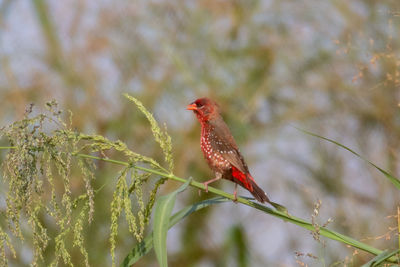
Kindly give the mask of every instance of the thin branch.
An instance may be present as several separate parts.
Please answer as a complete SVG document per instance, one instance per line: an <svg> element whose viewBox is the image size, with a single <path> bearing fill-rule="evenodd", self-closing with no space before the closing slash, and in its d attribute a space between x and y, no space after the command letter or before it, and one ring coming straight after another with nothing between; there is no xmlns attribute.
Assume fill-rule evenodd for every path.
<svg viewBox="0 0 400 267"><path fill-rule="evenodd" d="M315 230L312 224L302 219L286 213L275 210L242 197L238 197L236 201L240 203L262 211L285 221L290 222L311 231ZM351 246L375 255L380 255L383 251L361 242L352 238L328 229L324 227L320 227L319 232L322 236L347 244ZM165 173L160 171L132 164L128 162L105 158L103 158L91 155L79 153L73 153L74 156L107 162L124 166L130 166L133 168L180 182L184 184L187 180L169 173ZM234 195L209 186L208 191L215 194L229 199L234 200ZM201 183L192 180L190 183L191 186L204 190L205 186ZM387 260L393 262L397 262L397 257L394 256ZM0 149L12 149L16 147L0 147Z"/></svg>
<svg viewBox="0 0 400 267"><path fill-rule="evenodd" d="M315 230L312 224L302 219L270 208L241 197L237 197L237 202L255 208L285 221L290 222L311 231ZM383 251L361 242L352 238L328 229L324 227L319 227L320 234L330 239L338 241L378 256ZM133 168L157 175L183 183L185 183L187 180L174 175L147 168L142 166L132 165ZM107 159L85 154L75 154L79 157L89 158L108 162L125 166L129 166L129 163L122 161ZM220 196L233 200L234 200L234 195L209 186L208 191ZM205 186L201 183L192 180L190 183L191 186L204 190ZM396 257L392 257L389 261L396 261Z"/></svg>

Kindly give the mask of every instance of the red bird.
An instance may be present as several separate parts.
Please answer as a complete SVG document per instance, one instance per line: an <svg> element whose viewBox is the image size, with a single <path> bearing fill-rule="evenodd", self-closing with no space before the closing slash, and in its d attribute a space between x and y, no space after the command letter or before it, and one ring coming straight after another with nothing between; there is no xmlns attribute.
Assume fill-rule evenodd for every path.
<svg viewBox="0 0 400 267"><path fill-rule="evenodd" d="M236 183L234 195L237 200L237 183L245 188L260 202L266 202L271 203L265 192L257 185L254 179L251 175L248 168L228 127L219 113L219 107L215 102L208 98L199 98L186 107L188 110L192 110L195 114L201 125L201 149L208 164L215 174L215 178L208 181L204 182L206 193L208 190L208 184L209 184L222 178L230 180Z"/></svg>

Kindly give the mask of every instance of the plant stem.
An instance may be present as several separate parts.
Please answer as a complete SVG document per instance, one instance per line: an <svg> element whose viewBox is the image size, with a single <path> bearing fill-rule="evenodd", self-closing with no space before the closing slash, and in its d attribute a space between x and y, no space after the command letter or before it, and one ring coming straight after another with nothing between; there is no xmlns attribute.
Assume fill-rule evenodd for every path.
<svg viewBox="0 0 400 267"><path fill-rule="evenodd" d="M262 211L285 221L290 222L311 231L316 231L315 227L310 223L300 218L276 210L254 202L242 197L237 197L236 203L238 202ZM334 240L344 243L361 250L377 255L381 254L383 251L349 237L321 226L319 229L319 234L328 238ZM74 153L73 155L78 157L99 160L124 166L130 166L133 168L157 175L183 183L184 183L188 180L176 176L171 173L166 173L161 171L140 166L131 164L124 161L114 160L86 154L78 153ZM208 191L215 194L229 199L234 200L234 195L209 186ZM204 190L205 188L204 184L192 180L190 183L191 186ZM387 260L391 262L396 262L397 257L394 256ZM16 147L0 147L0 149L12 149Z"/></svg>
<svg viewBox="0 0 400 267"><path fill-rule="evenodd" d="M311 231L315 231L315 227L310 223L302 219L270 208L241 197L237 197L237 202L255 208L285 221L290 222ZM375 255L382 253L383 251L349 237L334 231L328 229L324 227L320 227L319 232L322 236L347 244L351 246ZM183 183L185 183L187 180L172 174L165 173L152 169L136 165L132 165L133 168L157 175ZM76 156L81 157L95 159L104 161L125 166L129 166L129 163L122 161L107 159L85 154L76 154ZM208 191L220 196L233 200L234 200L234 196L218 189L209 186ZM205 188L204 184L192 180L189 185L204 190ZM389 261L394 261L397 259L393 257Z"/></svg>

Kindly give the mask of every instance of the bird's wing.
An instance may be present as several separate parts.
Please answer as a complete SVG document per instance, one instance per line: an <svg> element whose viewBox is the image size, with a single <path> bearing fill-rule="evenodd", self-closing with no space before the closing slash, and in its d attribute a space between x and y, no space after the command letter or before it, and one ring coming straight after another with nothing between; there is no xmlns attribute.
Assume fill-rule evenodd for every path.
<svg viewBox="0 0 400 267"><path fill-rule="evenodd" d="M218 151L224 159L225 159L234 166L240 171L244 173L249 173L248 167L243 158L238 148L234 139L230 132L228 127L222 119L211 125L212 129L210 132L210 144L214 151Z"/></svg>

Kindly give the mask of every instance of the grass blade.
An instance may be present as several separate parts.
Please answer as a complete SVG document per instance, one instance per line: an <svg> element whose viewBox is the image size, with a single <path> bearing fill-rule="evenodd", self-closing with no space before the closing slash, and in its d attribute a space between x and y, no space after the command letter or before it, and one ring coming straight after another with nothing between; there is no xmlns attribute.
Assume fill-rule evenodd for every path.
<svg viewBox="0 0 400 267"><path fill-rule="evenodd" d="M372 260L361 266L362 267L371 267L380 266L381 262L382 263L391 257L399 253L400 251L400 249L390 252L388 251L385 251L382 253L373 258Z"/></svg>
<svg viewBox="0 0 400 267"><path fill-rule="evenodd" d="M296 127L295 128L309 135L325 140L345 149L358 157L364 161L371 165L384 175L387 178L400 190L400 180L393 175L378 166L362 156L353 150L346 146L338 142L328 138L319 135Z"/></svg>
<svg viewBox="0 0 400 267"><path fill-rule="evenodd" d="M188 206L184 208L170 217L168 228L169 229L173 227L176 224L187 216L199 210L209 206L215 204L223 203L231 200L229 200L223 197L216 197L214 198L208 199ZM150 233L147 237L132 250L125 258L120 267L128 267L132 265L149 252L153 247L153 233Z"/></svg>
<svg viewBox="0 0 400 267"><path fill-rule="evenodd" d="M167 195L160 197L157 201L155 205L154 225L153 238L154 248L160 267L168 267L167 258L167 248L166 244L167 232L169 228L170 215L171 215L175 202L177 194L183 191L187 188L190 183L191 178L175 191Z"/></svg>

